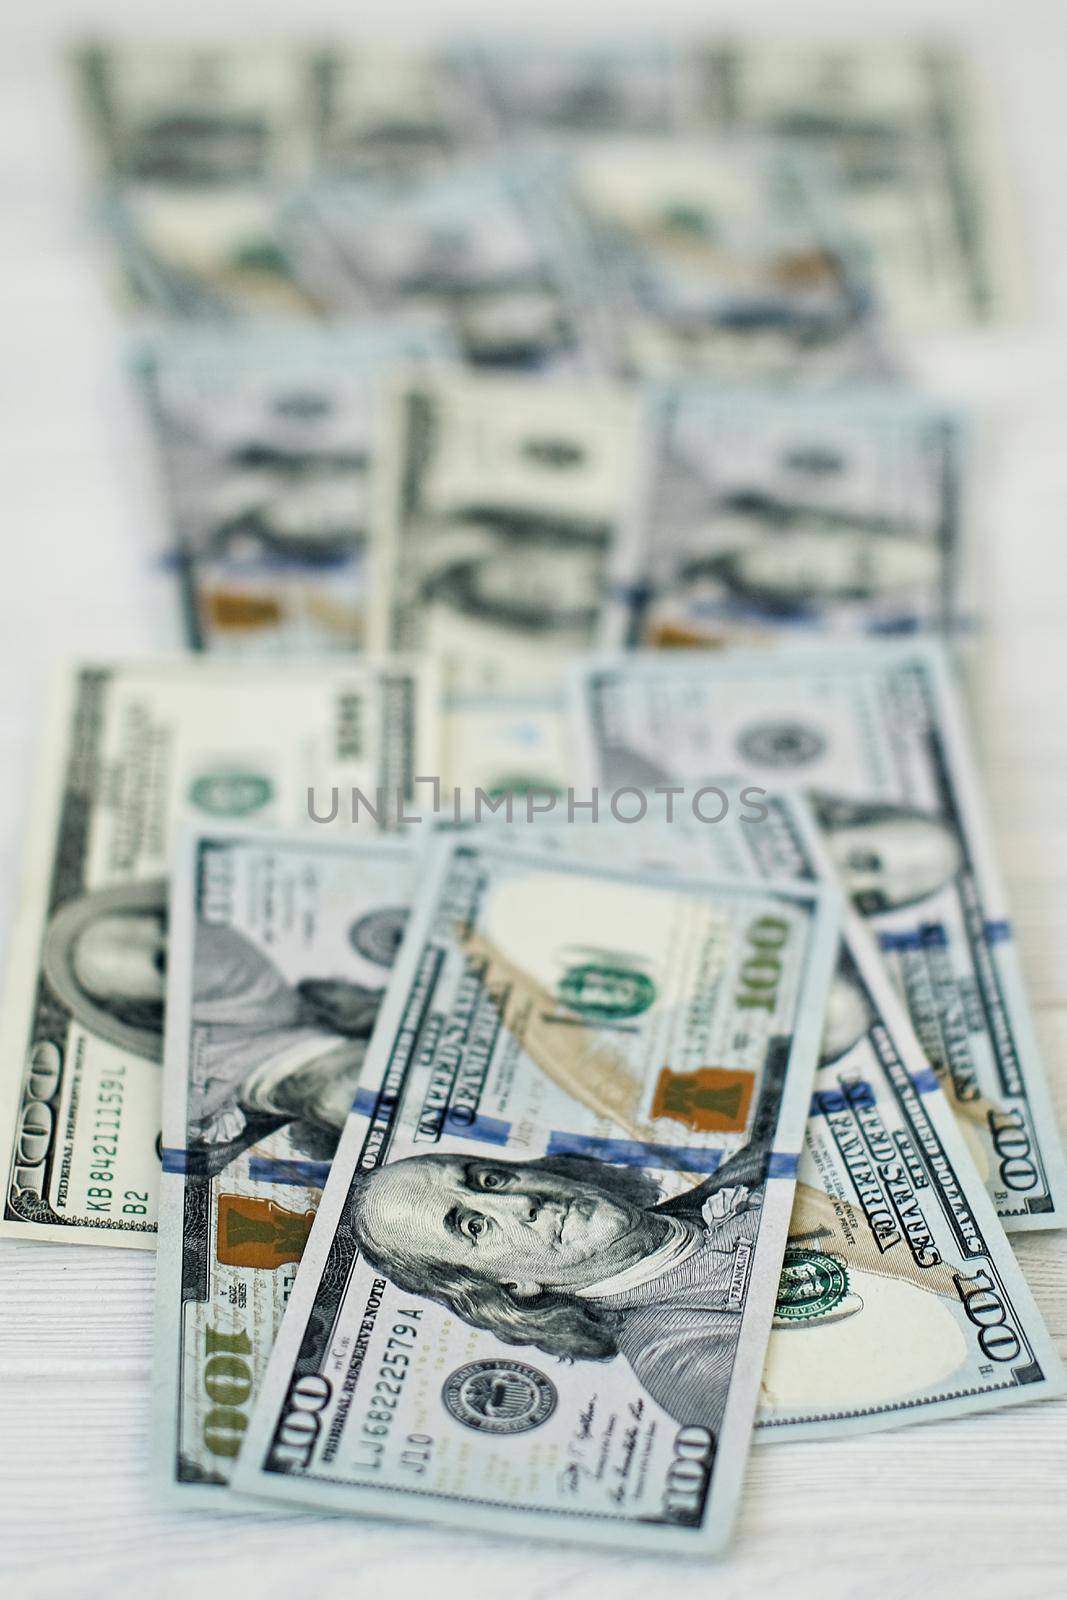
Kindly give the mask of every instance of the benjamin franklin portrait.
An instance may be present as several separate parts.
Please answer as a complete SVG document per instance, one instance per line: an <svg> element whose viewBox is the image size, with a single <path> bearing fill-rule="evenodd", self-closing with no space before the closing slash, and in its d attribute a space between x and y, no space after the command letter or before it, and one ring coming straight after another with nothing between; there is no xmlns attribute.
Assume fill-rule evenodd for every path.
<svg viewBox="0 0 1067 1600"><path fill-rule="evenodd" d="M55 911L46 929L41 961L47 985L80 1025L96 1037L152 1061L161 1061L166 973L167 884L162 879L95 890L66 902Z"/></svg>
<svg viewBox="0 0 1067 1600"><path fill-rule="evenodd" d="M473 621L510 629L517 635L533 638L551 635L580 645L586 643L597 619L608 530L603 524L543 516L531 516L511 509L495 508L472 512L441 526L434 567L424 575L419 589L422 603L441 605Z"/></svg>
<svg viewBox="0 0 1067 1600"><path fill-rule="evenodd" d="M192 1169L212 1174L248 1146L286 1125L294 1148L314 1159L330 1159L350 1107L383 990L329 975L307 977L291 985L267 956L234 928L203 923L197 927L191 1017L198 1067L189 1085L188 1136ZM167 952L167 886L163 879L96 890L64 904L54 915L46 932L42 959L46 982L77 1023L98 1038L152 1062L162 1061ZM387 968L391 951L375 958Z"/></svg>
<svg viewBox="0 0 1067 1600"><path fill-rule="evenodd" d="M847 893L861 914L874 915L918 903L954 879L962 864L961 843L948 822L941 816L909 806L885 802L864 802L821 792L808 793L827 847Z"/></svg>
<svg viewBox="0 0 1067 1600"><path fill-rule="evenodd" d="M206 555L241 558L267 557L304 566L335 566L360 545L368 523L368 459L354 453L350 458L250 448L226 459L222 481L205 508L205 527L195 539Z"/></svg>
<svg viewBox="0 0 1067 1600"><path fill-rule="evenodd" d="M726 506L705 532L709 548L682 565L667 596L695 608L730 597L774 618L800 617L835 606L884 600L917 607L934 590L939 576L940 554L936 547L907 528L796 507L791 509L750 497Z"/></svg>
<svg viewBox="0 0 1067 1600"><path fill-rule="evenodd" d="M768 1159L781 1091L781 1074L773 1068L761 1092L749 1141L714 1174L665 1202L654 1179L642 1169L574 1155L513 1162L487 1155L428 1154L402 1159L356 1177L350 1197L349 1222L359 1251L400 1290L439 1302L462 1320L508 1344L532 1346L567 1361L606 1361L621 1355L646 1391L676 1421L716 1428L721 1424L745 1304L744 1285L757 1240Z"/></svg>

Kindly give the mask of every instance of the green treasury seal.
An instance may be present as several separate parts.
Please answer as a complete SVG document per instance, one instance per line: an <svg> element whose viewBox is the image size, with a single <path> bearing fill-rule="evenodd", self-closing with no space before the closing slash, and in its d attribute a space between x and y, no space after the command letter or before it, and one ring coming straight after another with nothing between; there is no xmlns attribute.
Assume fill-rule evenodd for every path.
<svg viewBox="0 0 1067 1600"><path fill-rule="evenodd" d="M190 785L189 800L193 806L213 816L228 817L244 817L261 809L273 798L273 787L269 779L260 774L240 769L221 769L201 775Z"/></svg>
<svg viewBox="0 0 1067 1600"><path fill-rule="evenodd" d="M845 1299L849 1291L847 1270L839 1259L812 1249L792 1247L786 1250L781 1271L775 1315L778 1320L801 1322L821 1317L832 1311Z"/></svg>
<svg viewBox="0 0 1067 1600"><path fill-rule="evenodd" d="M618 966L587 963L570 968L560 982L558 992L560 1001L587 1018L609 1021L636 1016L648 1010L655 1000L655 984L645 973Z"/></svg>
<svg viewBox="0 0 1067 1600"><path fill-rule="evenodd" d="M558 785L546 781L535 775L519 773L497 779L492 783L486 792L490 800L498 800L509 794L520 799L530 796L546 796L558 800L564 798L564 790Z"/></svg>

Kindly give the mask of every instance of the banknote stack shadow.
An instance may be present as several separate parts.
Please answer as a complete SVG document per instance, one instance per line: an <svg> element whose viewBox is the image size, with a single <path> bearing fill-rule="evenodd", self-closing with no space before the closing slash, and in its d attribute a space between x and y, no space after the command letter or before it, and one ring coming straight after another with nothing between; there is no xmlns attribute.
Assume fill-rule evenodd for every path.
<svg viewBox="0 0 1067 1600"><path fill-rule="evenodd" d="M916 332L981 329L1020 305L989 110L962 55L924 45L808 47L701 40L594 47L469 43L420 52L366 45L82 46L70 66L131 369L153 442L188 655L75 664L56 679L3 1025L3 1132L11 1158L0 1230L10 1240L158 1248L152 1439L159 1493L189 1509L269 1502L703 1556L729 1541L750 1444L867 1432L1062 1395L1065 1375L1007 1236L1065 1224L1067 1178L955 679L962 640L981 650L968 418L910 382L904 353Z"/></svg>

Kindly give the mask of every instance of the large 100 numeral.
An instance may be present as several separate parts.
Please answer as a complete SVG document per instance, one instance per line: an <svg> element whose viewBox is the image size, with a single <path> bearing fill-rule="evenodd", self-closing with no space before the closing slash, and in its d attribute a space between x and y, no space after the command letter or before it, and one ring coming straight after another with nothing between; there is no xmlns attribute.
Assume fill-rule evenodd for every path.
<svg viewBox="0 0 1067 1600"><path fill-rule="evenodd" d="M321 1428L321 1413L332 1395L332 1387L328 1380L320 1374L304 1374L291 1385L287 1398L286 1409L277 1431L271 1453L271 1464L281 1469L306 1468L310 1462L313 1449Z"/></svg>

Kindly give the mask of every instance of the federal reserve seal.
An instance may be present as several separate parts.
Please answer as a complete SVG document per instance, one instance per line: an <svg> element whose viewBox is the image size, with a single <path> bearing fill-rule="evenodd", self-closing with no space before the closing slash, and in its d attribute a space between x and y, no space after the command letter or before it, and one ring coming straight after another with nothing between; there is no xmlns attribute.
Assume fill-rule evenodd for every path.
<svg viewBox="0 0 1067 1600"><path fill-rule="evenodd" d="M348 938L354 949L367 960L382 967L391 967L403 938L408 916L407 908L389 907L366 914L352 923L348 931Z"/></svg>
<svg viewBox="0 0 1067 1600"><path fill-rule="evenodd" d="M189 800L194 807L213 816L222 817L245 817L261 809L273 798L273 787L269 779L260 774L240 769L220 769L199 777L190 785Z"/></svg>
<svg viewBox="0 0 1067 1600"><path fill-rule="evenodd" d="M803 723L791 721L772 721L753 725L742 731L737 740L739 753L752 763L778 768L787 768L803 766L816 759L825 750L825 740L821 734Z"/></svg>
<svg viewBox="0 0 1067 1600"><path fill-rule="evenodd" d="M520 1361L507 1359L485 1359L466 1364L452 1372L442 1388L442 1398L446 1409L458 1422L476 1431L501 1435L524 1433L541 1425L554 1413L558 1399L557 1390L548 1377L534 1367Z"/></svg>
<svg viewBox="0 0 1067 1600"><path fill-rule="evenodd" d="M814 1249L791 1247L786 1250L781 1273L775 1312L776 1320L798 1323L822 1317L835 1310L849 1293L848 1274L842 1262L836 1258Z"/></svg>
<svg viewBox="0 0 1067 1600"><path fill-rule="evenodd" d="M585 963L570 968L559 983L558 995L561 1002L590 1020L616 1021L640 1015L651 1007L656 997L655 983L646 974L625 967L595 963Z"/></svg>

